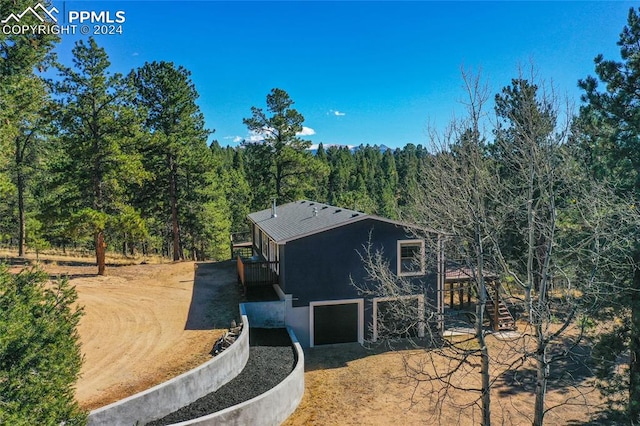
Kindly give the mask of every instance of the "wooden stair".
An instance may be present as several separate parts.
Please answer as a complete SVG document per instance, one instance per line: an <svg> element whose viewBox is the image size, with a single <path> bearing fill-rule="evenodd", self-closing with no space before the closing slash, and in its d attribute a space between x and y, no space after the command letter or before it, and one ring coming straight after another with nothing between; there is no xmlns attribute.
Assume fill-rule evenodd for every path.
<svg viewBox="0 0 640 426"><path fill-rule="evenodd" d="M509 310L506 304L500 296L496 287L498 284L496 286L492 285L487 285L486 288L488 297L486 304L486 312L492 326L495 331L508 331L517 329L515 319ZM496 304L496 299L497 301L497 307Z"/></svg>

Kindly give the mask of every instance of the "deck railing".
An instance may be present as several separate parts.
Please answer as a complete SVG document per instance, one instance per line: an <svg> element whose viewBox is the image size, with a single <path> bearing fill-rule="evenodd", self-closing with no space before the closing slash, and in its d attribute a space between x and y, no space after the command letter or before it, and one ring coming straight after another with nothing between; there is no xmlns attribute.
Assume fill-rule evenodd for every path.
<svg viewBox="0 0 640 426"><path fill-rule="evenodd" d="M278 261L255 261L247 259L243 259L241 256L237 256L237 269L238 279L246 291L246 288L267 285L279 284L279 277L277 272L278 266Z"/></svg>
<svg viewBox="0 0 640 426"><path fill-rule="evenodd" d="M244 231L240 232L237 232L230 234L230 246L231 260L236 256L250 257L253 251L250 231Z"/></svg>

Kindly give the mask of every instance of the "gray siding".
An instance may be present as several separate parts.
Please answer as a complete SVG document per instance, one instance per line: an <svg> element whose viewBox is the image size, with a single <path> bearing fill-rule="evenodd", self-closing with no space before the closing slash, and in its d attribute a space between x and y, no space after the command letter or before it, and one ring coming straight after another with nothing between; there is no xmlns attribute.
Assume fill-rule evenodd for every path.
<svg viewBox="0 0 640 426"><path fill-rule="evenodd" d="M391 268L395 270L397 259L397 241L412 238L401 226L372 219L367 219L288 242L284 247L284 252L281 258L281 280L283 291L288 294L293 294L293 307L306 306L312 301L349 299L362 297L352 284L351 279L360 285L365 282L366 276L360 255L364 255L366 245L371 234L371 241L374 249L383 249L390 263ZM428 283L431 293L435 288L436 282L434 273L428 276L416 277L414 281ZM365 306L365 311L370 311L370 306ZM427 252L426 256L436 256Z"/></svg>

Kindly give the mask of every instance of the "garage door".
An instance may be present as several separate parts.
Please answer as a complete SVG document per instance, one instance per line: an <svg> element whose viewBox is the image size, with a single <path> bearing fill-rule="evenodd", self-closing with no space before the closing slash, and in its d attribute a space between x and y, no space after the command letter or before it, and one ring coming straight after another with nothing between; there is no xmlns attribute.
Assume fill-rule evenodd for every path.
<svg viewBox="0 0 640 426"><path fill-rule="evenodd" d="M373 305L374 316L373 339L375 341L381 338L386 339L416 337L424 337L424 318L423 295L416 295L393 298L373 298Z"/></svg>
<svg viewBox="0 0 640 426"><path fill-rule="evenodd" d="M313 346L318 345L355 342L359 341L359 303L341 303L339 304L325 304L312 306L313 324Z"/></svg>

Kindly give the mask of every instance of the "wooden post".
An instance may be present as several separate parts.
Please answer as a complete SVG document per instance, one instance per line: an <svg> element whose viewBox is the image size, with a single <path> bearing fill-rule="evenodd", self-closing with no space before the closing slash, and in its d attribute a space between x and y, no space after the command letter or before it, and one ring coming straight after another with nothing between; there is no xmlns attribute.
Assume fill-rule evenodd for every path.
<svg viewBox="0 0 640 426"><path fill-rule="evenodd" d="M499 331L499 301L500 299L497 286L495 281L492 281L492 285L494 290L494 329L495 331Z"/></svg>
<svg viewBox="0 0 640 426"><path fill-rule="evenodd" d="M453 309L454 307L454 288L455 284L456 283L452 282L450 284L450 308Z"/></svg>

